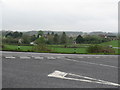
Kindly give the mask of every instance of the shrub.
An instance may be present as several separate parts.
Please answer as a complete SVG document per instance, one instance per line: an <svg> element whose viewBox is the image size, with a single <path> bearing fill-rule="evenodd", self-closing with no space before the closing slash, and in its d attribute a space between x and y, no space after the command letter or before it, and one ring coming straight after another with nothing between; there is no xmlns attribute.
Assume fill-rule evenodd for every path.
<svg viewBox="0 0 120 90"><path fill-rule="evenodd" d="M97 45L92 45L94 46L89 46L87 50L89 54L90 53L115 53L115 51L111 48L110 47Z"/></svg>
<svg viewBox="0 0 120 90"><path fill-rule="evenodd" d="M50 52L51 50L47 48L48 47L44 44L38 44L40 45L35 45L32 50L32 51L41 52L46 51Z"/></svg>
<svg viewBox="0 0 120 90"><path fill-rule="evenodd" d="M4 49L5 47L5 46L0 44L0 50Z"/></svg>

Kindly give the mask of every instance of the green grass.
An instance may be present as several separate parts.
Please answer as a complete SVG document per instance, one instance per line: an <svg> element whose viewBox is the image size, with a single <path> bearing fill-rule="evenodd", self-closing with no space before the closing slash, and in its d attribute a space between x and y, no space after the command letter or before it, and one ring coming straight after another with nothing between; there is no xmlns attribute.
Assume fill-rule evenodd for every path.
<svg viewBox="0 0 120 90"><path fill-rule="evenodd" d="M80 54L85 53L87 53L86 48L64 48L64 45L58 45L58 48L57 45L50 45L47 47L53 51L50 52L61 53L82 53ZM20 46L20 50L18 50L18 46L16 45L5 45L5 48L2 50L16 51L32 51L33 46Z"/></svg>
<svg viewBox="0 0 120 90"><path fill-rule="evenodd" d="M112 45L112 47L119 47L118 41L119 42L118 40L115 40L111 41L99 44L105 46ZM120 49L113 49L115 50L115 54L120 54Z"/></svg>
<svg viewBox="0 0 120 90"><path fill-rule="evenodd" d="M16 45L5 45L5 50L18 50L18 46ZM33 46L20 46L20 51L31 51Z"/></svg>
<svg viewBox="0 0 120 90"><path fill-rule="evenodd" d="M112 45L114 47L118 47L118 40L112 40L114 41L104 42L106 43L102 43L99 45Z"/></svg>
<svg viewBox="0 0 120 90"><path fill-rule="evenodd" d="M80 54L84 53L87 53L86 48L61 48L57 47L59 48L53 47L49 48L54 52L59 53L82 53Z"/></svg>
<svg viewBox="0 0 120 90"><path fill-rule="evenodd" d="M67 45L66 44L67 48L71 48L76 47L77 48L81 48L91 45L89 44L90 45L84 44L78 44L74 45ZM61 48L65 48L65 45L48 45L48 47Z"/></svg>
<svg viewBox="0 0 120 90"><path fill-rule="evenodd" d="M48 45L48 49L50 49L52 50L48 52L51 53L71 53L86 54L92 54L87 52L87 47L84 46L88 46L91 44L78 44L74 45L78 48L69 48L70 47L74 46L72 45L66 45L69 47L67 48L64 48L64 45ZM16 45L5 45L5 48L2 50L15 51L33 51L32 47L33 49L33 46L20 46L20 50L18 50L18 46ZM117 47L117 41L112 41L108 42L100 44L101 45L114 45L112 46ZM115 54L118 54L118 49L113 49L115 50ZM100 53L95 53L98 54Z"/></svg>

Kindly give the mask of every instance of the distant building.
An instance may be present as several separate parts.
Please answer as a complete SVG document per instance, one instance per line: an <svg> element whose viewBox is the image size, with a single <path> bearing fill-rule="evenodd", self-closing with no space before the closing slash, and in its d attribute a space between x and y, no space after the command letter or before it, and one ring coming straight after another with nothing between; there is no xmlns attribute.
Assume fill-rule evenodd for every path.
<svg viewBox="0 0 120 90"><path fill-rule="evenodd" d="M73 43L76 44L76 41L74 39Z"/></svg>
<svg viewBox="0 0 120 90"><path fill-rule="evenodd" d="M113 35L107 35L107 39L108 38L112 40L118 40L117 36Z"/></svg>
<svg viewBox="0 0 120 90"><path fill-rule="evenodd" d="M41 36L42 35L39 35L39 39Z"/></svg>
<svg viewBox="0 0 120 90"><path fill-rule="evenodd" d="M18 39L18 43L22 44L20 43L22 43L22 39Z"/></svg>
<svg viewBox="0 0 120 90"><path fill-rule="evenodd" d="M107 39L116 40L118 39L116 35L111 34L108 34L104 35L99 35L99 36Z"/></svg>
<svg viewBox="0 0 120 90"><path fill-rule="evenodd" d="M36 45L35 42L30 42L31 45Z"/></svg>

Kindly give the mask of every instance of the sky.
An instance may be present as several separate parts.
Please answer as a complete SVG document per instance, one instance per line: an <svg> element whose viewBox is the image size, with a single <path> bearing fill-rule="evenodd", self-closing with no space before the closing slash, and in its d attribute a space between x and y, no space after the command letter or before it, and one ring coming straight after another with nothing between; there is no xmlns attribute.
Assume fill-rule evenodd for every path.
<svg viewBox="0 0 120 90"><path fill-rule="evenodd" d="M96 31L113 32L117 32L118 30L118 1L120 0L2 0L1 2L0 0L0 5L2 8L2 15L1 14L0 17L2 16L2 27L0 25L1 30L12 30L14 31L19 30L23 31L40 30L68 31L78 31L87 32Z"/></svg>

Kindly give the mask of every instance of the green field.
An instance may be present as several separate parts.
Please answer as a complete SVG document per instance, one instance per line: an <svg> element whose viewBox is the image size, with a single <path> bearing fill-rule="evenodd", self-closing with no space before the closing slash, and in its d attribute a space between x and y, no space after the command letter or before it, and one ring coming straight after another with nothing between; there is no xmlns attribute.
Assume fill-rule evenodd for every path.
<svg viewBox="0 0 120 90"><path fill-rule="evenodd" d="M14 50L12 51L17 50L18 50L18 46L16 45L5 45L5 50ZM20 46L20 51L31 51L33 47L34 46Z"/></svg>
<svg viewBox="0 0 120 90"><path fill-rule="evenodd" d="M59 48L53 47L50 49L54 52L59 53L78 53L83 54L87 53L86 48L61 48L57 47Z"/></svg>
<svg viewBox="0 0 120 90"><path fill-rule="evenodd" d="M114 41L104 42L106 43L102 43L99 45L112 45L114 47L118 47L118 40L112 40Z"/></svg>
<svg viewBox="0 0 120 90"><path fill-rule="evenodd" d="M58 48L55 44L55 46L51 45L53 46L49 46L47 47L53 51L50 52L61 53L87 53L86 48L64 48L63 45L59 45ZM19 50L17 45L5 45L5 49L2 50L16 51L33 51L32 47L33 49L33 46L20 46L20 48Z"/></svg>
<svg viewBox="0 0 120 90"><path fill-rule="evenodd" d="M49 45L47 46L49 50L50 48L51 52L50 50L49 53L72 53L85 54L89 54L87 51L87 47L91 45L89 44L78 44L74 45L67 45L66 49L65 46L66 45ZM34 51L33 48L33 46L20 46L20 48L19 50L17 45L3 45L6 47L2 50L16 51ZM118 47L118 42L119 41L116 40L112 41L99 44L105 46L112 45L114 47ZM118 49L113 49L115 50L115 54L118 54Z"/></svg>

